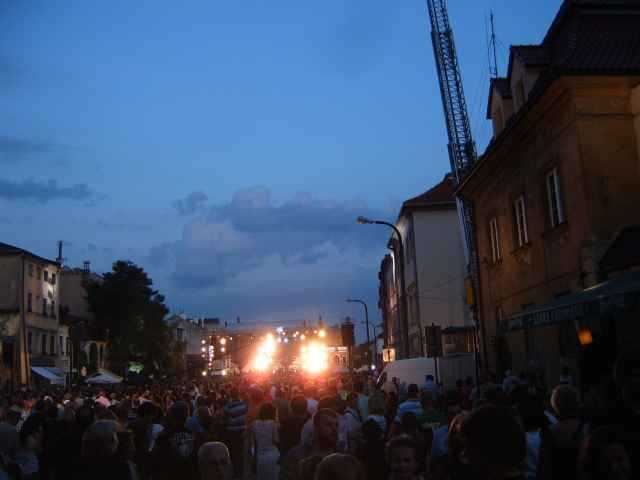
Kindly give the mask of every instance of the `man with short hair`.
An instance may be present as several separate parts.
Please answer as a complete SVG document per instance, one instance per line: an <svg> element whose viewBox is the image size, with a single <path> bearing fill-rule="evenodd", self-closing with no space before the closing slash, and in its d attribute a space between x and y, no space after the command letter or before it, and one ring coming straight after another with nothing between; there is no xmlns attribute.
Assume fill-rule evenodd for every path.
<svg viewBox="0 0 640 480"><path fill-rule="evenodd" d="M434 402L437 402L439 395L439 389L434 379L434 375L429 374L425 376L425 383L423 384L421 389L424 391L430 392L432 396Z"/></svg>
<svg viewBox="0 0 640 480"><path fill-rule="evenodd" d="M358 380L354 384L354 389L358 397L357 402L357 408L363 421L368 418L369 414L368 402L370 397L364 394L364 386L363 382Z"/></svg>
<svg viewBox="0 0 640 480"><path fill-rule="evenodd" d="M423 409L418 397L419 390L417 384L409 384L407 391L407 400L399 404L397 411L397 414L395 418L394 423L399 424L401 420L403 414L410 412L414 413L416 417L420 417L424 414Z"/></svg>
<svg viewBox="0 0 640 480"><path fill-rule="evenodd" d="M196 455L193 434L184 427L189 414L189 407L187 403L182 401L177 401L170 407L167 418L167 428L159 434L152 451L152 476L154 480L172 479L191 480L196 478Z"/></svg>
<svg viewBox="0 0 640 480"><path fill-rule="evenodd" d="M313 439L311 445L302 443L290 450L282 460L280 474L280 480L297 480L301 478L301 464L307 459L312 457L319 458L323 458L330 454L337 452L338 434L338 415L335 411L325 408L320 408L313 417Z"/></svg>
<svg viewBox="0 0 640 480"><path fill-rule="evenodd" d="M309 416L307 410L307 401L303 395L296 395L291 402L291 414L286 418L280 422L280 433L279 431L281 457L284 457L289 450L300 443L302 429Z"/></svg>
<svg viewBox="0 0 640 480"><path fill-rule="evenodd" d="M233 469L228 449L224 443L218 442L209 442L202 445L198 451L198 468L200 476L200 480L231 480Z"/></svg>

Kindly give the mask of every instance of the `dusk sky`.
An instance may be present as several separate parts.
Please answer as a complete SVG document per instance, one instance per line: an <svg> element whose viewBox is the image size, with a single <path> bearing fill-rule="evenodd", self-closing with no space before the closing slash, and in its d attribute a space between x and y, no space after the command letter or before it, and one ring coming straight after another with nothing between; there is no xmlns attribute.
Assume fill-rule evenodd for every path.
<svg viewBox="0 0 640 480"><path fill-rule="evenodd" d="M394 222L403 200L419 194L437 183L449 169L446 135L425 0L225 1L22 1L0 0L0 240L54 259L57 240L64 240L67 263L74 267L89 259L95 271L104 272L118 259L130 259L146 269L174 312L248 321L324 318L332 324L347 315L362 319L360 307L343 302L348 296L367 300L372 318L378 324L377 275L390 231L380 226L356 225L358 214ZM490 136L490 124L485 118L489 79L485 27L489 9L495 12L500 73L505 74L509 44L540 43L562 0L449 0L449 12L455 35L473 131L481 153Z"/></svg>

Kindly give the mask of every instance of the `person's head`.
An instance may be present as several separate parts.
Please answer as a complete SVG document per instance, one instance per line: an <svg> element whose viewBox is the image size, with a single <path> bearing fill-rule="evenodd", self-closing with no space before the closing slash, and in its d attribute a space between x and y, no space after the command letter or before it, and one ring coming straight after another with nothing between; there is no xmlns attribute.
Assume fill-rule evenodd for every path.
<svg viewBox="0 0 640 480"><path fill-rule="evenodd" d="M202 424L209 421L211 417L211 414L208 407L204 406L201 406L196 409L196 415L200 423Z"/></svg>
<svg viewBox="0 0 640 480"><path fill-rule="evenodd" d="M462 423L461 433L465 447L464 457L474 471L482 477L499 477L519 467L526 454L526 436L512 409L488 405L486 405L471 413ZM490 441L488 441L487 432L491 432Z"/></svg>
<svg viewBox="0 0 640 480"><path fill-rule="evenodd" d="M276 409L271 402L266 402L261 405L258 416L259 420L275 420L276 416Z"/></svg>
<svg viewBox="0 0 640 480"><path fill-rule="evenodd" d="M385 412L386 402L384 395L380 393L376 393L369 397L368 406L370 414L377 415L384 415Z"/></svg>
<svg viewBox="0 0 640 480"><path fill-rule="evenodd" d="M425 376L425 380L428 382L433 382L434 380L434 376L430 374L428 374Z"/></svg>
<svg viewBox="0 0 640 480"><path fill-rule="evenodd" d="M417 385L412 383L408 386L407 393L408 397L412 399L417 399L418 397L419 389Z"/></svg>
<svg viewBox="0 0 640 480"><path fill-rule="evenodd" d="M183 428L187 419L189 415L189 408L187 403L180 401L173 403L169 409L167 419L170 426L174 428Z"/></svg>
<svg viewBox="0 0 640 480"><path fill-rule="evenodd" d="M323 448L335 449L338 441L338 416L335 411L327 408L320 408L313 417L314 435L314 443Z"/></svg>
<svg viewBox="0 0 640 480"><path fill-rule="evenodd" d="M460 413L453 418L449 424L447 439L447 453L452 462L458 463L463 461L462 454L465 446L462 434L462 427L464 422L468 416L468 413Z"/></svg>
<svg viewBox="0 0 640 480"><path fill-rule="evenodd" d="M413 438L407 435L401 435L392 438L388 443L386 449L386 457L391 479L396 480L411 480L417 472L419 464L418 457L418 447Z"/></svg>
<svg viewBox="0 0 640 480"><path fill-rule="evenodd" d="M599 428L593 431L583 443L578 459L578 469L584 478L594 479L623 480L632 479L632 464L627 445L628 439L622 427L607 426Z"/></svg>
<svg viewBox="0 0 640 480"><path fill-rule="evenodd" d="M335 453L327 456L318 464L315 470L314 480L365 480L366 478L364 471L360 462L354 456L340 453Z"/></svg>
<svg viewBox="0 0 640 480"><path fill-rule="evenodd" d="M230 456L227 446L223 443L219 442L209 442L203 444L198 451L198 468L201 480L231 480L233 472Z"/></svg>
<svg viewBox="0 0 640 480"><path fill-rule="evenodd" d="M82 438L82 456L90 458L107 458L113 456L117 452L119 443L117 433L118 429L117 422L110 420L97 420L87 428Z"/></svg>
<svg viewBox="0 0 640 480"><path fill-rule="evenodd" d="M569 385L560 385L555 387L551 396L551 404L554 410L561 419L570 418L574 418L578 416L580 407L578 391L573 387Z"/></svg>
<svg viewBox="0 0 640 480"><path fill-rule="evenodd" d="M516 407L524 428L526 432L536 431L542 428L546 425L546 417L544 413L544 404L539 398L531 395L524 395L516 402Z"/></svg>
<svg viewBox="0 0 640 480"><path fill-rule="evenodd" d="M284 392L282 388L280 387L276 387L275 393L275 397L278 399L283 399L284 397Z"/></svg>
<svg viewBox="0 0 640 480"><path fill-rule="evenodd" d="M21 418L21 412L19 408L17 407L11 407L8 411L6 415L6 421L10 424L14 426L16 426L19 422Z"/></svg>
<svg viewBox="0 0 640 480"><path fill-rule="evenodd" d="M307 415L308 407L307 401L305 397L301 395L296 395L291 401L291 410L294 415L303 417Z"/></svg>
<svg viewBox="0 0 640 480"><path fill-rule="evenodd" d="M318 410L323 409L330 409L337 413L338 409L337 400L336 396L323 396L319 401L317 406Z"/></svg>
<svg viewBox="0 0 640 480"><path fill-rule="evenodd" d="M353 388L356 393L361 394L364 392L364 383L360 380L356 380L353 385Z"/></svg>
<svg viewBox="0 0 640 480"><path fill-rule="evenodd" d="M316 399L317 397L317 389L313 386L307 386L304 391L305 392L305 396L310 399Z"/></svg>

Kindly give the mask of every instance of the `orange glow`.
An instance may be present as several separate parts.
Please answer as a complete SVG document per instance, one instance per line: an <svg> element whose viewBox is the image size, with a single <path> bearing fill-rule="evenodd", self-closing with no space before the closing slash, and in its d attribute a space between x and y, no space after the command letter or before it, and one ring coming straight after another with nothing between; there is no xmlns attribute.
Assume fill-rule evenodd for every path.
<svg viewBox="0 0 640 480"><path fill-rule="evenodd" d="M582 346L586 346L592 344L593 342L593 338L591 330L587 328L583 328L578 331L578 337L579 341Z"/></svg>
<svg viewBox="0 0 640 480"><path fill-rule="evenodd" d="M301 363L304 370L311 374L317 374L327 369L328 365L328 357L326 349L326 345L320 343L312 342L306 347L302 347L301 352Z"/></svg>

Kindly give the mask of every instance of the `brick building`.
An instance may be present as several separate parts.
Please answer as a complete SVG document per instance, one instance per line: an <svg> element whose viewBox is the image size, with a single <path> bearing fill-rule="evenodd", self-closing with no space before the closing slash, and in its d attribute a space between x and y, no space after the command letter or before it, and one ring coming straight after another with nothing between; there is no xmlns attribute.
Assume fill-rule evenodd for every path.
<svg viewBox="0 0 640 480"><path fill-rule="evenodd" d="M627 0L593 1L565 1L540 45L511 46L507 77L491 81L487 115L494 125L494 137L459 189L459 194L473 201L480 266L480 304L482 343L486 362L491 370L538 368L544 371L550 384L557 382L561 365L580 373L580 364L590 350L600 352L603 365L628 342L638 338L638 324L629 319L637 314L640 283L632 265L614 278L602 265L603 257L620 257L620 246L614 246L622 230L640 223L640 32L640 2ZM581 348L577 333L587 328L595 340L586 348Z"/></svg>

